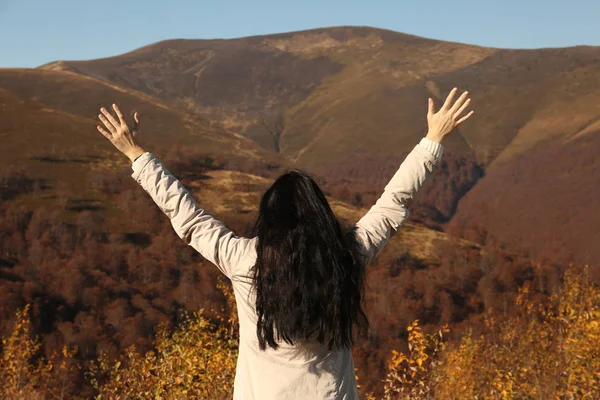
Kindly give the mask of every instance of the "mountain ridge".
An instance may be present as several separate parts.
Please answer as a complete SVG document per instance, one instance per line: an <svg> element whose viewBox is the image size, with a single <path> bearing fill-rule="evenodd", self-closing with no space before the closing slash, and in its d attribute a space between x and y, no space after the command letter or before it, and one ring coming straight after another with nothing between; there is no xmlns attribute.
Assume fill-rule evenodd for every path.
<svg viewBox="0 0 600 400"><path fill-rule="evenodd" d="M527 84L528 76L540 76L540 64L553 57L562 59L561 63L552 62L543 64L546 75L555 75L565 68L581 68L575 63L594 63L600 48L585 46L531 50L498 49L423 38L387 30L364 27L334 27L232 39L174 39L158 42L121 55L93 61L59 62L62 68L68 68L172 101L187 110L195 110L209 119L221 122L225 128L241 133L271 151L278 150L291 160L305 159L312 165L318 164L307 150L309 143L327 144L315 136L340 135L340 131L355 131L358 122L340 125L341 115L351 115L355 104L364 105L375 102L367 111L378 119L413 121L416 108L413 104L406 118L394 118L391 110L385 110L384 118L378 118L378 110L387 103L402 101L406 96L423 104L428 95L441 100L452 82L462 87L485 91L494 90L476 82L481 74L502 84L520 74L525 78L511 84ZM468 147L453 142L454 151L465 154L474 149L480 162L488 165L509 141L490 146L479 144L471 139L472 145ZM162 65L156 76L146 79L149 83L142 85L119 73L109 64L114 63L122 69L144 70L147 57L153 58L155 65ZM279 81L290 87L271 87L271 92L259 93L265 83ZM262 75L254 76L244 71L243 63L251 64L252 68L265 70ZM204 77L219 89L215 92L201 90ZM413 142L423 129L411 122L410 135ZM296 82L288 76L301 75L309 67L313 78L307 76ZM318 133L307 135L302 127L312 119L311 127ZM384 46L400 42L405 50ZM172 83L178 87L171 92L163 86ZM212 72L210 68L229 71L224 74ZM278 67L276 59L289 58ZM452 54L458 51L461 55L452 62ZM286 97L285 92L294 92L293 98ZM377 62L383 53L387 61ZM272 68L284 68L280 73ZM182 72L174 74L175 67ZM352 53L350 58L343 53ZM308 59L310 64L301 64ZM194 77L188 76L193 71Z"/></svg>
<svg viewBox="0 0 600 400"><path fill-rule="evenodd" d="M483 178L490 193L475 191L483 202L488 196L501 199L506 195L506 176L500 172L514 164L523 165L522 156L537 160L547 154L546 145L571 147L570 143L582 137L597 135L600 110L600 46L583 46L537 49L498 49L430 39L370 27L334 27L232 39L174 39L151 44L118 56L89 61L48 63L39 70L64 69L159 100L179 113L203 120L204 129L214 129L215 151L228 150L226 135L236 138L239 148L256 147L259 157L274 157L284 164L304 169L337 184L342 192L361 199L366 204L373 200L407 153L426 132L426 106L428 97L433 97L438 107L452 86L470 91L475 112L473 118L444 141L445 155L439 172L423 190L418 215L425 216L429 210L433 221L444 228L465 197ZM509 221L515 235L524 230L510 216L518 214L518 202L511 201L513 209L496 209L499 219ZM552 161L565 170L577 168L578 162L572 150ZM531 182L520 182L514 191L527 193L527 185L553 185L545 175L530 175ZM459 212L455 227L481 222L473 210ZM25 95L40 96L30 90L0 77L0 85ZM584 181L596 176L573 176L582 184L575 184L573 190L587 190ZM512 234L496 225L493 233L502 233L508 242ZM586 207L576 202L588 195L573 196L571 207ZM523 241L535 245L534 233ZM174 138L162 136L163 144Z"/></svg>

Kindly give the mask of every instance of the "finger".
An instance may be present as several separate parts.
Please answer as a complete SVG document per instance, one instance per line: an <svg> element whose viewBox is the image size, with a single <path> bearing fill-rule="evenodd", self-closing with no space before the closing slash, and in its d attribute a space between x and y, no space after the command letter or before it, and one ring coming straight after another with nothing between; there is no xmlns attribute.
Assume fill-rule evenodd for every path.
<svg viewBox="0 0 600 400"><path fill-rule="evenodd" d="M134 112L134 128L135 130L139 130L140 124L139 116L138 112Z"/></svg>
<svg viewBox="0 0 600 400"><path fill-rule="evenodd" d="M470 111L468 114L459 120L457 121L456 126L460 125L461 124L471 117L474 113L474 111Z"/></svg>
<svg viewBox="0 0 600 400"><path fill-rule="evenodd" d="M100 133L108 139L112 139L112 134L105 129L99 125L98 124L97 128Z"/></svg>
<svg viewBox="0 0 600 400"><path fill-rule="evenodd" d="M123 115L120 110L116 104L111 105L116 113L116 114L119 119L121 125L127 125Z"/></svg>
<svg viewBox="0 0 600 400"><path fill-rule="evenodd" d="M471 103L471 99L469 97L459 110L454 113L453 115L455 119L460 117L460 116L466 109L470 104Z"/></svg>
<svg viewBox="0 0 600 400"><path fill-rule="evenodd" d="M456 87L452 89L447 98L442 108L446 109L447 111L450 107L450 103L451 104L457 91L457 89Z"/></svg>
<svg viewBox="0 0 600 400"><path fill-rule="evenodd" d="M452 107L450 111L453 114L455 114L457 110L461 107L467 98L468 94L468 91L465 91L456 101Z"/></svg>
<svg viewBox="0 0 600 400"><path fill-rule="evenodd" d="M111 124L116 128L120 127L121 125L110 113L109 111L104 108L101 108L101 111Z"/></svg>
<svg viewBox="0 0 600 400"><path fill-rule="evenodd" d="M116 128L103 114L99 114L98 116L101 121L105 126L108 130L110 132L113 134L115 134L117 133L117 129Z"/></svg>
<svg viewBox="0 0 600 400"><path fill-rule="evenodd" d="M433 99L429 98L428 101L428 118L434 115L435 111L435 108Z"/></svg>

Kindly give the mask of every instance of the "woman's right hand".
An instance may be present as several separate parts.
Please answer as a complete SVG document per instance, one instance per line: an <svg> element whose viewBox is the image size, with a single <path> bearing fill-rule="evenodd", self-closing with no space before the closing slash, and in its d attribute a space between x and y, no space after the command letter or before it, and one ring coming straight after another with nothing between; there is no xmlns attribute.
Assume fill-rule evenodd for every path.
<svg viewBox="0 0 600 400"><path fill-rule="evenodd" d="M428 124L428 128L427 138L439 143L443 140L443 138L468 119L473 115L474 111L471 111L461 118L462 115L471 102L471 98L467 98L469 92L465 91L453 104L451 104L458 89L454 87L447 97L444 104L436 114L433 100L429 97L428 112L427 116Z"/></svg>

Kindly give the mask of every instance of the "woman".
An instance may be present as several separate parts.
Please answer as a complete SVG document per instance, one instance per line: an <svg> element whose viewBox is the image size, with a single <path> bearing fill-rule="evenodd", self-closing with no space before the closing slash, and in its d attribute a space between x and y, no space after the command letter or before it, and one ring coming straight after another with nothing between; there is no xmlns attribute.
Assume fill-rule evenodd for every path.
<svg viewBox="0 0 600 400"><path fill-rule="evenodd" d="M433 99L429 99L428 133L405 159L374 206L348 233L343 233L322 192L310 177L300 171L291 171L279 177L262 198L253 238L238 237L219 221L204 211L175 177L150 153L143 150L135 141L140 116L134 113L135 127L131 131L118 107L113 104L117 119L102 107L99 117L104 126L97 129L132 161L133 177L149 194L170 220L178 236L213 263L232 281L239 315L240 340L233 399L358 399L351 347L356 327L363 328L369 324L362 308L364 268L378 253L409 216L407 204L440 161L442 154L442 139L472 115L472 111L461 117L470 103L466 92L453 104L456 88L451 91L441 109L435 114Z"/></svg>

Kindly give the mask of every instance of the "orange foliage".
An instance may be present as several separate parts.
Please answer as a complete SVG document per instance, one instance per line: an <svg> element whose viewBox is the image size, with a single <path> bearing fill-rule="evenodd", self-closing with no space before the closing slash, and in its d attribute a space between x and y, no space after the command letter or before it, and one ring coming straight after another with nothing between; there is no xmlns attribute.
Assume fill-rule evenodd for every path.
<svg viewBox="0 0 600 400"><path fill-rule="evenodd" d="M423 335L416 320L409 328L409 355L393 352L388 364L389 372L384 381L386 399L537 399L564 398L595 399L600 398L600 289L588 281L587 268L579 269L571 265L565 273L562 287L545 302L531 300L528 283L521 288L516 301L518 312L516 316L501 320L489 311L485 319L486 333L476 338L468 332L458 344L445 346L441 341L442 330L438 340L435 335Z"/></svg>
<svg viewBox="0 0 600 400"><path fill-rule="evenodd" d="M121 362L112 362L106 353L102 353L97 361L93 363L88 375L91 384L98 392L97 399L133 399L160 398L171 399L194 398L227 399L232 397L238 350L237 325L237 311L235 307L235 300L231 286L221 278L217 281L217 288L223 292L227 299L228 319L219 318L221 323L216 326L203 316L203 309L191 316L184 314L182 323L171 333L166 323L159 324L153 350L143 355L139 354L133 345L128 349L126 366Z"/></svg>
<svg viewBox="0 0 600 400"><path fill-rule="evenodd" d="M587 268L577 268L571 265L566 271L561 288L544 301L534 299L527 283L520 289L516 300L517 314L506 318L488 311L485 316L485 332L477 337L469 332L456 344L445 343L447 325L434 334L424 333L417 319L408 328L408 349L406 353L393 351L387 366L387 374L382 380L384 399L509 399L570 398L593 399L600 398L600 288L588 281ZM131 347L120 361L112 360L103 352L85 373L96 392L96 399L187 398L226 399L232 396L238 347L237 338L235 301L230 286L220 280L218 286L227 298L226 317L221 317L218 324L211 323L201 311L190 317L184 315L183 322L173 331L164 323L159 326L153 349L142 356ZM32 337L28 306L18 312L12 333L2 340L2 356L0 360L0 397L10 399L76 398L71 379L77 371L73 358L76 352L65 349L46 360L39 356L40 340ZM366 394L366 399L375 400L374 394Z"/></svg>

